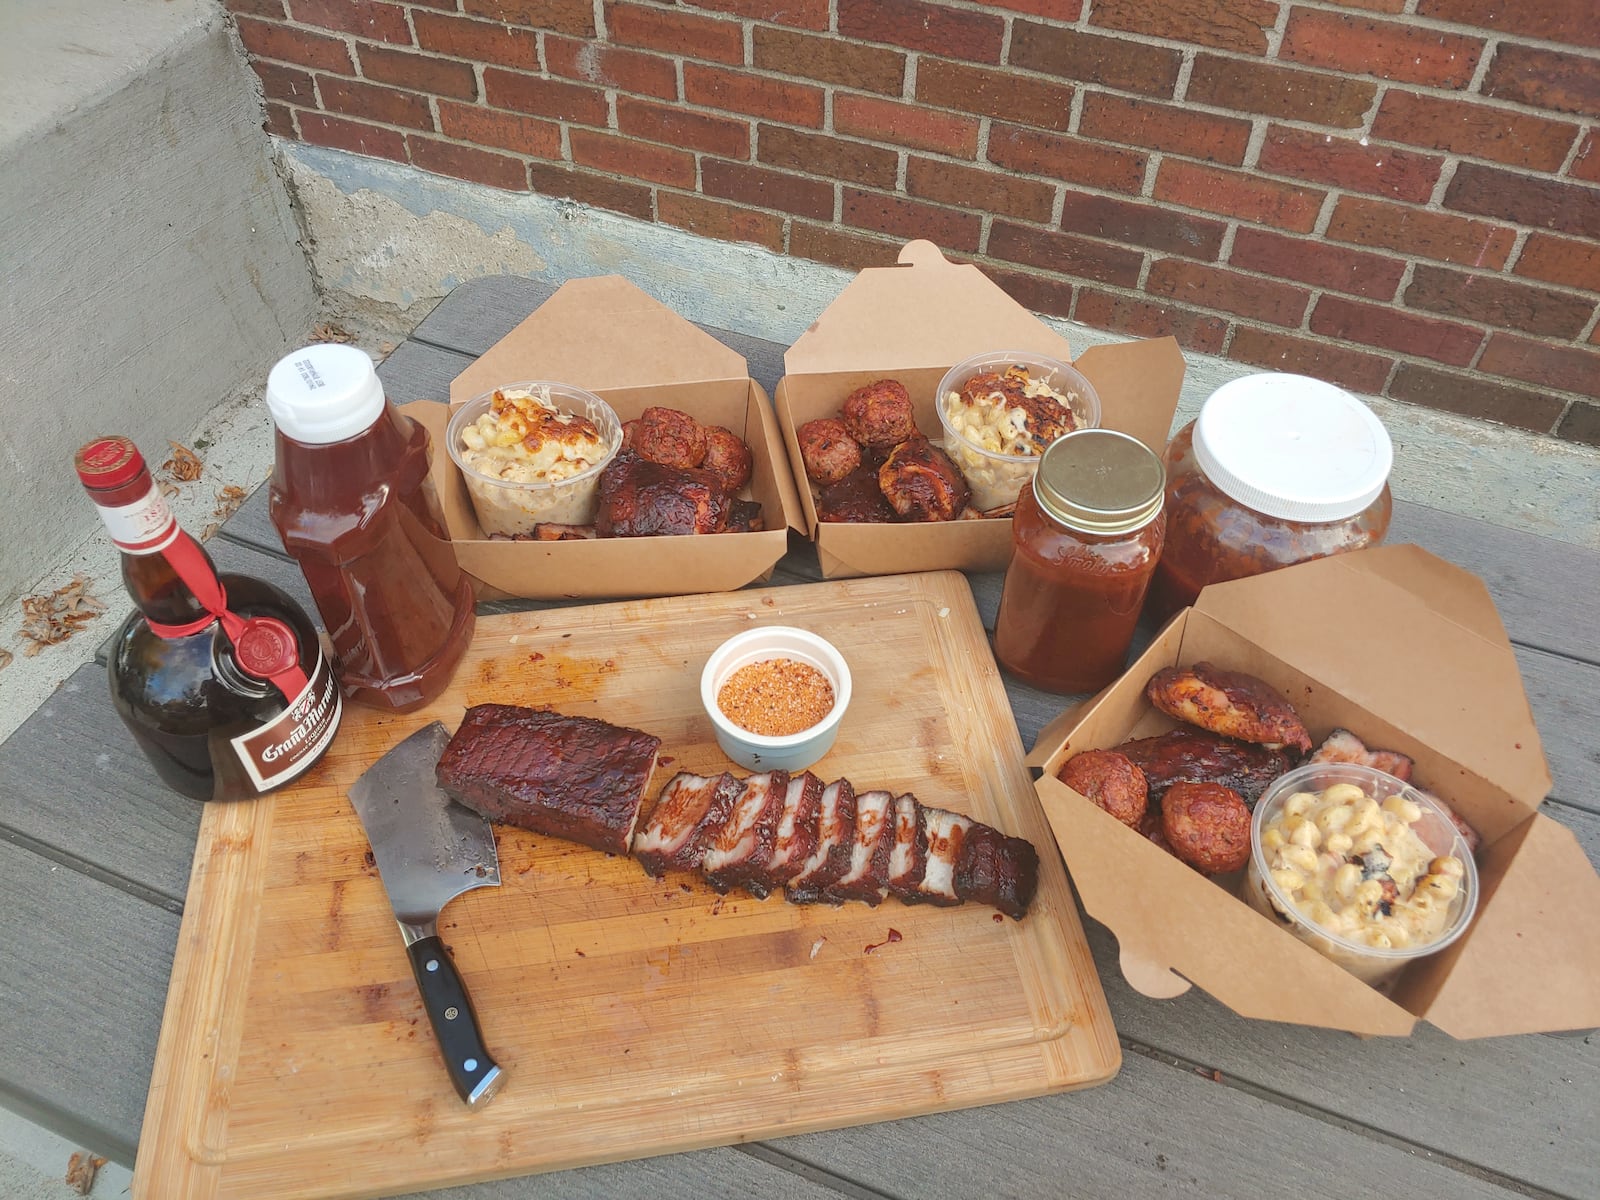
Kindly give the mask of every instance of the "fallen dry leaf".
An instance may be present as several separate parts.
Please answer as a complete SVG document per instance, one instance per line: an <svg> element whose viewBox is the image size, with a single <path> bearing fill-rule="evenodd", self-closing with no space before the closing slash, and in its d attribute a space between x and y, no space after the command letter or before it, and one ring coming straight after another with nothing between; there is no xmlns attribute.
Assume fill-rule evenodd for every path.
<svg viewBox="0 0 1600 1200"><path fill-rule="evenodd" d="M203 470L202 460L190 449L180 444L169 440L174 455L163 463L163 470L167 472L173 480L180 482L189 482L197 480L201 477Z"/></svg>
<svg viewBox="0 0 1600 1200"><path fill-rule="evenodd" d="M246 490L236 485L227 485L218 491L216 495L217 503L212 515L220 520L225 520L237 510L247 496Z"/></svg>
<svg viewBox="0 0 1600 1200"><path fill-rule="evenodd" d="M68 640L79 627L97 617L107 607L88 592L90 580L79 574L68 584L47 595L40 594L23 598L20 603L25 619L19 634L29 643L24 652L30 657L39 654L45 647Z"/></svg>
<svg viewBox="0 0 1600 1200"><path fill-rule="evenodd" d="M9 651L0 648L0 670L2 670L13 661L13 654Z"/></svg>
<svg viewBox="0 0 1600 1200"><path fill-rule="evenodd" d="M319 342L329 342L348 343L354 341L355 336L338 323L333 321L318 323L312 330L312 340Z"/></svg>
<svg viewBox="0 0 1600 1200"><path fill-rule="evenodd" d="M90 1154L86 1151L76 1151L70 1156L65 1181L79 1196L87 1196L91 1191L99 1169L107 1160L102 1157Z"/></svg>

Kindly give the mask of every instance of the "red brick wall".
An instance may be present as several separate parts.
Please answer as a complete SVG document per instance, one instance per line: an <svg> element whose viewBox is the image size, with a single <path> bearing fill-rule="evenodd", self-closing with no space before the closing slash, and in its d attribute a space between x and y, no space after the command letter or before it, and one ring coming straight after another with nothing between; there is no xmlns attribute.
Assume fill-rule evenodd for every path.
<svg viewBox="0 0 1600 1200"><path fill-rule="evenodd" d="M226 0L265 89L269 131L491 185L557 195L694 232L853 268L891 260L901 240L923 236L985 269L1030 308L1135 335L1175 334L1186 347L1265 368L1306 372L1375 394L1600 445L1600 26L1593 0L1034 0L941 4L909 0L452 0Z"/></svg>

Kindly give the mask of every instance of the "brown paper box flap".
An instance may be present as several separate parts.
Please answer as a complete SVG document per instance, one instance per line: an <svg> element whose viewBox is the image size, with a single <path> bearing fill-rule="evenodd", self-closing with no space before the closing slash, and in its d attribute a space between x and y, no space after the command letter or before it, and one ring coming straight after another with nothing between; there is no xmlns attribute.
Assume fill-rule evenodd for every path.
<svg viewBox="0 0 1600 1200"><path fill-rule="evenodd" d="M749 374L745 359L622 277L613 275L568 281L529 316L454 379L450 392L451 404L459 404L503 384L532 379L557 380L594 391L700 381L743 379Z"/></svg>
<svg viewBox="0 0 1600 1200"><path fill-rule="evenodd" d="M1369 1035L1406 1035L1416 1022L1412 1014L1365 985L1307 945L1282 933L1275 925L1144 837L1132 836L1114 818L1049 775L1035 784L1086 910L1113 929L1135 969L1128 982L1161 998L1177 991L1159 972L1161 966L1202 983L1208 992L1243 1016L1343 1029Z"/></svg>
<svg viewBox="0 0 1600 1200"><path fill-rule="evenodd" d="M1185 363L1176 338L1168 337L1090 347L1073 363L1094 385L1103 405L1102 426L1136 436L1159 455L1164 452L1185 373Z"/></svg>
<svg viewBox="0 0 1600 1200"><path fill-rule="evenodd" d="M1028 349L1070 362L1071 345L973 266L949 263L933 243L919 239L903 246L897 266L863 269L785 354L786 374L861 370L888 373L910 367L947 367L973 354L996 349Z"/></svg>
<svg viewBox="0 0 1600 1200"><path fill-rule="evenodd" d="M1525 826L1483 850L1480 868L1483 894L1475 920L1461 942L1409 972L1397 998L1445 1032L1463 1038L1600 1027L1600 881L1572 830L1538 813Z"/></svg>
<svg viewBox="0 0 1600 1200"><path fill-rule="evenodd" d="M1531 815L1552 783L1515 659L1496 615L1489 637L1445 614L1458 614L1485 632L1490 625L1474 593L1482 584L1415 546L1394 546L1336 556L1206 588L1194 606L1327 687L1383 716L1418 740L1511 795Z"/></svg>

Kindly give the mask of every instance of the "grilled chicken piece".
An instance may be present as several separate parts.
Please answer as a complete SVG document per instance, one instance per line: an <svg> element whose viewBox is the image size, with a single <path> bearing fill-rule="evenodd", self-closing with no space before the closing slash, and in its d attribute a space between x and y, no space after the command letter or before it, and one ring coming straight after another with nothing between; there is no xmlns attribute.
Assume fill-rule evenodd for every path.
<svg viewBox="0 0 1600 1200"><path fill-rule="evenodd" d="M887 893L888 863L895 842L894 797L889 791L873 790L855 796L856 819L849 866L843 875L824 890L825 898L836 903L848 900L860 900L876 907Z"/></svg>
<svg viewBox="0 0 1600 1200"><path fill-rule="evenodd" d="M921 882L927 866L928 848L927 834L923 824L921 804L914 795L908 793L896 797L893 810L894 838L889 858L887 883L890 893L900 897L915 893Z"/></svg>
<svg viewBox="0 0 1600 1200"><path fill-rule="evenodd" d="M841 877L850 866L856 817L854 792L848 780L841 779L824 787L819 803L817 839L814 850L785 888L786 899L794 903L811 903L822 899L822 890Z"/></svg>
<svg viewBox="0 0 1600 1200"><path fill-rule="evenodd" d="M908 902L924 902L940 905L953 905L961 902L956 886L956 877L965 838L975 823L961 814L924 806L922 812L923 823L927 841L927 856L924 874L915 893L904 897Z"/></svg>
<svg viewBox="0 0 1600 1200"><path fill-rule="evenodd" d="M596 530L600 537L614 537L703 534L724 531L733 505L720 479L710 471L668 466L649 461L631 450L621 450L600 476Z"/></svg>
<svg viewBox="0 0 1600 1200"><path fill-rule="evenodd" d="M1025 839L1010 837L985 824L974 823L962 838L954 878L954 890L959 900L986 903L1018 921L1025 914L1037 890L1038 856L1033 846Z"/></svg>
<svg viewBox="0 0 1600 1200"><path fill-rule="evenodd" d="M817 847L819 818L824 787L822 780L809 772L789 776L782 813L778 825L772 854L762 879L747 880L744 887L759 898L764 898L770 891L782 886L802 870Z"/></svg>
<svg viewBox="0 0 1600 1200"><path fill-rule="evenodd" d="M831 523L888 523L898 521L899 517L884 495L879 485L877 466L862 465L839 480L823 488L817 500L818 520Z"/></svg>
<svg viewBox="0 0 1600 1200"><path fill-rule="evenodd" d="M627 854L648 783L656 764L660 739L641 731L615 726L599 720L502 704L480 704L468 709L435 768L438 785L452 798L492 820L508 823L614 854Z"/></svg>
<svg viewBox="0 0 1600 1200"><path fill-rule="evenodd" d="M879 487L893 509L904 519L923 521L948 521L958 519L970 500L970 490L962 474L941 448L933 446L925 437L918 435L898 444L878 472Z"/></svg>
<svg viewBox="0 0 1600 1200"><path fill-rule="evenodd" d="M1294 765L1293 756L1283 749L1250 744L1192 728L1179 728L1159 736L1129 741L1113 748L1142 772L1146 784L1150 814L1156 814L1165 791L1175 782L1218 783L1235 791L1251 807L1270 784Z"/></svg>
<svg viewBox="0 0 1600 1200"><path fill-rule="evenodd" d="M1146 686L1146 696L1162 712L1211 732L1266 746L1286 746L1303 755L1311 749L1310 736L1291 704L1263 681L1248 674L1219 669L1206 662L1198 662L1189 667L1172 667L1157 672Z"/></svg>
<svg viewBox="0 0 1600 1200"><path fill-rule="evenodd" d="M745 790L742 781L727 772L715 777L701 777L683 771L669 780L633 838L633 853L647 872L656 877L662 876L668 868L693 869L699 866L710 840L725 824L735 801Z"/></svg>
<svg viewBox="0 0 1600 1200"><path fill-rule="evenodd" d="M710 836L699 866L703 877L719 893L739 884L748 887L750 879L761 880L771 856L788 789L788 772L778 770L749 776L743 782L743 789L733 803L728 817L721 827Z"/></svg>
<svg viewBox="0 0 1600 1200"><path fill-rule="evenodd" d="M1337 727L1309 757L1308 763L1332 762L1364 765L1387 773L1404 781L1410 781L1414 764L1410 757L1399 752L1369 749L1355 734Z"/></svg>

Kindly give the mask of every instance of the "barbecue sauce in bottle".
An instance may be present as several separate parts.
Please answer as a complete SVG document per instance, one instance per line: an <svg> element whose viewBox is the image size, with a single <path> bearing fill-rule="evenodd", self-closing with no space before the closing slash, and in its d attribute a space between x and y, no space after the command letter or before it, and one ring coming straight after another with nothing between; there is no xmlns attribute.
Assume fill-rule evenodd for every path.
<svg viewBox="0 0 1600 1200"><path fill-rule="evenodd" d="M178 526L139 451L126 437L98 437L79 449L75 469L121 553L122 579L135 608L111 640L108 674L113 706L165 784L199 801L247 799L289 783L318 760L332 740L342 715L341 696L310 619L294 600L265 581L236 574L218 575L206 551Z"/></svg>
<svg viewBox="0 0 1600 1200"><path fill-rule="evenodd" d="M1164 470L1160 459L1137 439L1114 430L1090 429L1067 434L1045 448L1031 486L1022 488L1013 520L1013 554L1005 575L994 635L995 657L1006 670L1034 687L1065 694L1092 693L1114 680L1122 671L1164 539Z"/></svg>
<svg viewBox="0 0 1600 1200"><path fill-rule="evenodd" d="M460 569L430 476L430 438L426 429L388 404L370 358L356 347L323 343L294 351L270 371L265 397L277 428L269 510L287 551L300 564L331 640L339 680L349 699L396 712L411 711L442 693L471 641L474 625L474 598L469 577Z"/></svg>

